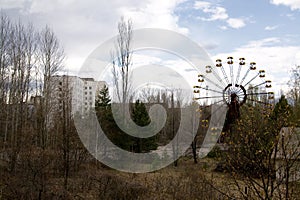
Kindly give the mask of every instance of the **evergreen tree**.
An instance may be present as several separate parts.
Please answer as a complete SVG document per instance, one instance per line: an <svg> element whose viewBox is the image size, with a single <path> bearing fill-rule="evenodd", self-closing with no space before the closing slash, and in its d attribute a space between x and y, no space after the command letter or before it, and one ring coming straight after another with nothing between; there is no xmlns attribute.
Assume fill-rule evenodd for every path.
<svg viewBox="0 0 300 200"><path fill-rule="evenodd" d="M103 88L103 89L100 90L97 96L95 104L95 107L98 108L102 107L103 108L108 108L110 106L111 100L109 95L109 91L107 86L105 84Z"/></svg>
<svg viewBox="0 0 300 200"><path fill-rule="evenodd" d="M289 120L292 113L292 110L290 105L289 105L287 100L284 95L282 95L278 103L276 103L275 107L271 116L271 118L277 125L277 129L279 130L284 126L288 126Z"/></svg>
<svg viewBox="0 0 300 200"><path fill-rule="evenodd" d="M111 128L113 120L111 109L111 99L110 99L108 87L105 84L104 86L98 93L95 100L95 108L97 115L99 121L103 128ZM108 132L110 132L109 130Z"/></svg>
<svg viewBox="0 0 300 200"><path fill-rule="evenodd" d="M141 126L145 126L149 124L150 124L150 120L145 104L137 100L134 106L134 108L132 112L132 116L133 120L137 125Z"/></svg>
<svg viewBox="0 0 300 200"><path fill-rule="evenodd" d="M108 138L110 138L110 140L114 141L115 133L117 133L119 130L117 126L114 121L111 109L111 99L110 99L108 87L105 85L98 93L95 100L95 108L97 117L99 122L102 129L105 133Z"/></svg>
<svg viewBox="0 0 300 200"><path fill-rule="evenodd" d="M140 126L145 126L149 125L151 121L146 108L145 104L137 100L135 104L134 105L132 112L132 118L135 123ZM147 138L134 138L133 150L138 153L145 152L149 152L147 151L153 150L157 148L156 139L154 135L153 137Z"/></svg>

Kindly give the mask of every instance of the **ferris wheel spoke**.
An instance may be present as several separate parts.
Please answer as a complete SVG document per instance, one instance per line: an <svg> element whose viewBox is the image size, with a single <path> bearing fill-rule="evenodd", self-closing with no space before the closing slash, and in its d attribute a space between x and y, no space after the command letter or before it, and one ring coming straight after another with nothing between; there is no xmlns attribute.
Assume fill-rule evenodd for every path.
<svg viewBox="0 0 300 200"><path fill-rule="evenodd" d="M212 67L213 66L208 65L204 68L206 68L206 73L208 74L212 73L223 86L225 86L224 81L223 83L222 79L218 74Z"/></svg>
<svg viewBox="0 0 300 200"><path fill-rule="evenodd" d="M242 81L238 84L241 85L242 85L244 81L248 75L251 70L249 67L248 69L241 80Z"/></svg>
<svg viewBox="0 0 300 200"><path fill-rule="evenodd" d="M249 87L249 89L254 89L258 87L271 82L272 81L265 81L261 83L254 86Z"/></svg>
<svg viewBox="0 0 300 200"><path fill-rule="evenodd" d="M244 86L245 87L250 83L256 78L259 76L259 72L258 74L254 76L251 80L247 82Z"/></svg>
<svg viewBox="0 0 300 200"><path fill-rule="evenodd" d="M209 79L210 78L204 77L206 80L220 89L223 90L223 88L219 85Z"/></svg>
<svg viewBox="0 0 300 200"><path fill-rule="evenodd" d="M236 96L244 98L246 96L244 94L240 94Z"/></svg>
<svg viewBox="0 0 300 200"><path fill-rule="evenodd" d="M234 85L235 84L234 81L233 66L232 63L231 65L230 63L230 69L231 83Z"/></svg>
<svg viewBox="0 0 300 200"><path fill-rule="evenodd" d="M236 79L235 83L238 83L241 69L241 65L239 65L239 66Z"/></svg>
<svg viewBox="0 0 300 200"><path fill-rule="evenodd" d="M235 92L237 95L244 94L243 90L239 89L237 90L235 90Z"/></svg>
<svg viewBox="0 0 300 200"><path fill-rule="evenodd" d="M194 98L195 100L208 99L219 98L223 98L223 96L205 96L207 97L202 97Z"/></svg>
<svg viewBox="0 0 300 200"><path fill-rule="evenodd" d="M225 84L222 79L217 72L213 69L212 68L212 72L214 75L219 81L223 86L226 86L226 82Z"/></svg>
<svg viewBox="0 0 300 200"><path fill-rule="evenodd" d="M245 85L243 85L244 88L255 79L261 74L259 73L257 73L251 80L250 78L250 82L249 80ZM238 93L242 90L241 87L238 91ZM246 74L248 74L247 72ZM250 70L249 69L249 71L250 71ZM244 78L243 77L243 79L244 79Z"/></svg>
<svg viewBox="0 0 300 200"><path fill-rule="evenodd" d="M221 94L223 94L223 92L212 89L208 88L208 87L194 86L194 88L196 88L210 91L215 92Z"/></svg>
<svg viewBox="0 0 300 200"><path fill-rule="evenodd" d="M225 79L228 85L229 84L230 84L229 80L223 66L221 66L221 70Z"/></svg>

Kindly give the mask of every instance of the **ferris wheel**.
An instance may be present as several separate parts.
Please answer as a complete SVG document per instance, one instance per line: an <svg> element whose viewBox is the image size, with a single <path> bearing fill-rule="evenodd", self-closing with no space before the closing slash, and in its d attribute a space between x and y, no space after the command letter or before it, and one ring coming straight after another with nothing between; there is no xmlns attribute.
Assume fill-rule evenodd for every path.
<svg viewBox="0 0 300 200"><path fill-rule="evenodd" d="M240 107L246 104L251 106L260 106L263 108L271 108L274 103L274 93L270 89L272 88L271 81L266 78L266 73L264 69L257 69L256 62L246 62L245 58L239 58L236 62L232 57L228 57L226 62L224 62L220 59L216 59L216 62L214 66L207 65L203 74L198 74L198 84L194 86L194 98L200 105L204 105L207 107L216 104L223 104L227 105L227 123L232 124L236 119L240 118Z"/></svg>

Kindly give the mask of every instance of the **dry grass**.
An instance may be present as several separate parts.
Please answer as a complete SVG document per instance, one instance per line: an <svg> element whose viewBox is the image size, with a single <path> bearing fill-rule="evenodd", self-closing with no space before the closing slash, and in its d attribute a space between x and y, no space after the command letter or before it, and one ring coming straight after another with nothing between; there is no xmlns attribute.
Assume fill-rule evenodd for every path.
<svg viewBox="0 0 300 200"><path fill-rule="evenodd" d="M220 199L241 199L237 188L232 178L228 173L222 173L214 172L217 161L207 158L200 160L199 164L194 164L192 159L180 158L178 168L171 165L158 171L147 173L136 174L126 173L107 168L98 163L94 162L86 164L77 172L72 174L68 181L68 188L64 189L63 179L59 176L49 178L46 184L46 192L42 199L125 199L199 199L203 200ZM7 176L7 181L10 185L0 184L1 194L0 199L14 199L15 196L21 199L34 199L38 196L37 191L33 191L26 183L25 179L19 179L17 177L12 181L11 177ZM2 182L4 183L5 176L2 176ZM296 191L299 184L294 187Z"/></svg>

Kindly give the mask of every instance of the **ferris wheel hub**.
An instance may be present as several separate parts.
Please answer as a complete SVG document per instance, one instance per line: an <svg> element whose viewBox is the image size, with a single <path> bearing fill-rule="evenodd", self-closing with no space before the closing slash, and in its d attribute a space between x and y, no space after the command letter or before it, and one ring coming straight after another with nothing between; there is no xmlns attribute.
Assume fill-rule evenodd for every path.
<svg viewBox="0 0 300 200"><path fill-rule="evenodd" d="M230 105L233 101L239 103L241 105L242 105L246 102L247 98L246 90L245 89L242 85L234 84L234 85L230 83L230 84L227 85L223 91L223 101L228 105Z"/></svg>

